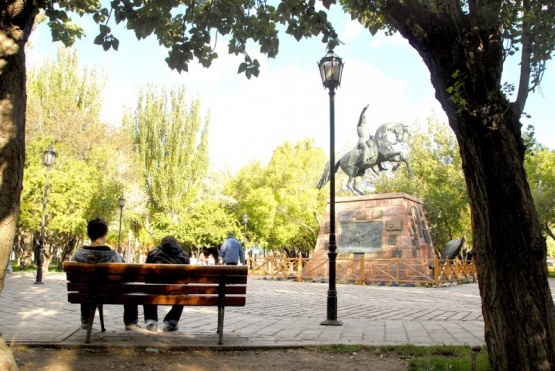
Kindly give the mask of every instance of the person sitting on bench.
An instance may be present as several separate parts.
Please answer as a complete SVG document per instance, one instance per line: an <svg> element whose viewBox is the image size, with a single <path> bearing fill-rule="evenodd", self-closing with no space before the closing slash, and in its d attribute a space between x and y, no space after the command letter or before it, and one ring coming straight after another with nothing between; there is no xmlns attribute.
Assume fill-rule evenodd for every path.
<svg viewBox="0 0 555 371"><path fill-rule="evenodd" d="M180 246L177 240L172 236L165 236L161 242L161 246L157 247L149 252L145 263L178 264L189 264L190 260L188 255ZM171 309L164 318L164 323L163 332L170 332L178 330L178 325L183 309L183 305L173 305ZM146 328L149 331L156 332L158 319L157 305L143 305Z"/></svg>
<svg viewBox="0 0 555 371"><path fill-rule="evenodd" d="M87 227L87 232L91 241L91 245L86 245L77 249L71 261L87 263L106 263L110 262L119 263L123 263L124 261L121 255L116 251L105 245L108 231L108 227L107 222L103 219L98 217L89 221ZM138 321L138 306L134 304L124 304L124 322L126 330L134 330L140 328ZM88 303L81 303L81 328L86 329L91 308Z"/></svg>

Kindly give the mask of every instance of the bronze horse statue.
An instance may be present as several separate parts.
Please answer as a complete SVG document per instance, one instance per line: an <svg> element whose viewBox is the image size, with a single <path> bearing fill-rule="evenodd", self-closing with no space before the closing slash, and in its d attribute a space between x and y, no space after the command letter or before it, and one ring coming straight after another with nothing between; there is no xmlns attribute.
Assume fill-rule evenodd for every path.
<svg viewBox="0 0 555 371"><path fill-rule="evenodd" d="M379 170L387 170L383 165L385 162L396 163L391 170L396 171L402 163L406 163L409 177L412 177L412 171L408 160L398 151L393 148L394 144L406 142L409 134L408 127L400 123L390 122L381 125L377 130L375 136L366 142L374 155L367 159L361 158L361 151L358 147L342 156L336 163L332 172L336 173L340 167L349 178L345 186L354 194L357 195L364 195L364 193L359 187L361 181L367 169L372 169L377 176L379 174L375 167L377 166ZM318 184L316 188L320 189L326 185L330 178L331 174L329 160ZM396 137L394 142L389 141L390 133Z"/></svg>

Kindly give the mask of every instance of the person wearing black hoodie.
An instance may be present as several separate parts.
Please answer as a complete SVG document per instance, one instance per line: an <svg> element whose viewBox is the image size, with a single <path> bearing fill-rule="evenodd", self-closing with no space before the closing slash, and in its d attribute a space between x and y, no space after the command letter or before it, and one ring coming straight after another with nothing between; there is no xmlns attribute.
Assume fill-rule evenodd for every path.
<svg viewBox="0 0 555 371"><path fill-rule="evenodd" d="M147 258L146 263L177 264L189 264L190 260L188 255L179 245L178 241L172 236L165 236L161 242L161 246L149 251ZM170 332L178 330L178 325L183 309L183 305L173 305L171 309L164 318L164 323L163 332ZM156 332L158 319L157 305L144 305L144 313L146 328L149 331Z"/></svg>

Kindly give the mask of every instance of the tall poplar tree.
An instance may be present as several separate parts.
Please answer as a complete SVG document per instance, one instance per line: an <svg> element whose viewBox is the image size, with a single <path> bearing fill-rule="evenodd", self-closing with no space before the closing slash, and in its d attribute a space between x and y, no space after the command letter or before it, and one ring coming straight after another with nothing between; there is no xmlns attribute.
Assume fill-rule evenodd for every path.
<svg viewBox="0 0 555 371"><path fill-rule="evenodd" d="M145 227L149 230L155 239L159 239L158 233L163 234L170 233L183 240L186 236L185 221L193 203L197 198L209 166L208 146L208 132L210 117L202 118L200 99L196 98L188 104L185 87L170 90L160 89L150 86L141 92L135 110L126 114L123 120L133 138L137 152L144 170L144 184L146 189L150 219Z"/></svg>
<svg viewBox="0 0 555 371"><path fill-rule="evenodd" d="M88 152L94 147L104 142L109 134L107 126L101 122L100 113L103 103L101 95L105 86L107 76L100 74L96 68L80 68L77 50L60 47L55 60L46 60L40 65L32 65L29 70L27 81L28 102L26 136L27 140L33 140L47 135L53 137L57 141L66 143L71 154L84 160Z"/></svg>

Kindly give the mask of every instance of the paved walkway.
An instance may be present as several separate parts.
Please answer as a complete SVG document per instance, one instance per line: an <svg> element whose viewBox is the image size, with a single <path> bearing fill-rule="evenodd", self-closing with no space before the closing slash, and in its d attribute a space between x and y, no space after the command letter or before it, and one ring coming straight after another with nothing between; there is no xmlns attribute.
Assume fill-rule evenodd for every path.
<svg viewBox="0 0 555 371"><path fill-rule="evenodd" d="M193 347L237 349L259 347L289 347L330 344L394 345L403 344L428 345L457 344L480 345L484 343L480 300L477 283L438 288L420 288L338 285L338 319L343 322L343 326L321 326L321 322L326 319L327 284L305 283L266 280L252 275L248 282L246 307L226 307L224 329L224 346L217 346L217 307L185 307L180 324L180 330L174 333L163 333L160 325L157 334L143 330L126 331L122 323L123 311L122 306L110 305L103 306L107 332L101 332L97 314L89 346L134 346L158 348L189 348ZM0 295L0 331L8 344L44 345L65 347L82 346L87 331L79 329L79 305L67 303L65 273L45 273L42 286L34 284L35 276L31 273L7 274L4 291ZM160 319L170 307L159 307ZM139 307L139 315L142 323L142 307Z"/></svg>

